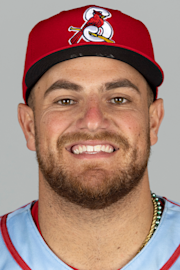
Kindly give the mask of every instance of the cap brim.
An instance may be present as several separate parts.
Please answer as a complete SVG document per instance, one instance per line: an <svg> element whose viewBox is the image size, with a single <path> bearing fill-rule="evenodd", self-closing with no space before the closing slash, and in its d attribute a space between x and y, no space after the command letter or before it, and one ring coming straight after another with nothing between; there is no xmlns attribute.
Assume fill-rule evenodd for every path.
<svg viewBox="0 0 180 270"><path fill-rule="evenodd" d="M32 88L47 70L49 70L53 66L61 62L79 57L88 56L96 56L105 57L122 61L130 65L140 72L145 78L150 85L156 97L156 87L162 84L164 76L161 68L156 62L151 60L147 57L141 54L130 49L117 46L104 45L94 45L80 45L54 52L46 56L35 63L28 71L25 78L25 82L27 87L26 96L26 103L30 92Z"/></svg>

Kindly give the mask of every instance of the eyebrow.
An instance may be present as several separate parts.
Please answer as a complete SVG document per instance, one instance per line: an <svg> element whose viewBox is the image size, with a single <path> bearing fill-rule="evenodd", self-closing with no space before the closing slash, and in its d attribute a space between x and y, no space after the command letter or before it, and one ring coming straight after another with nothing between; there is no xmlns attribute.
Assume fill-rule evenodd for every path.
<svg viewBox="0 0 180 270"><path fill-rule="evenodd" d="M129 80L127 79L122 79L124 80L119 80L111 82L105 84L105 88L108 92L108 90L112 90L118 88L124 88L122 87L130 88L134 90L140 94L141 96L141 93L138 87Z"/></svg>
<svg viewBox="0 0 180 270"><path fill-rule="evenodd" d="M79 92L83 90L83 87L77 84L64 80L58 80L49 87L44 94L44 98L51 92L58 89L61 90L61 89L70 90L74 91Z"/></svg>
<svg viewBox="0 0 180 270"><path fill-rule="evenodd" d="M46 90L44 94L44 98L53 91L59 89L59 90L63 89L68 90L79 92L81 92L83 91L83 87L77 84L73 83L69 81L63 80L59 80L54 83ZM141 95L141 93L137 86L127 79L119 79L121 80L116 80L111 82L105 83L106 84L102 87L101 88L101 92L103 92L103 90L107 91L112 90L118 88L124 88L122 87L130 88L133 90L134 90L139 94Z"/></svg>

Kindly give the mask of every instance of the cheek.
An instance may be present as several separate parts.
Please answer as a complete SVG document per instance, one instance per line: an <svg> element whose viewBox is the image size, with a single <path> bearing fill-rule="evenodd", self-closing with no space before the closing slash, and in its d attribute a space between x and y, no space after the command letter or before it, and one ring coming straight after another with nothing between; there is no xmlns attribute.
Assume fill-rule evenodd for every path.
<svg viewBox="0 0 180 270"><path fill-rule="evenodd" d="M68 122L69 124L67 117L61 113L61 114L57 112L50 112L52 113L48 113L43 116L42 117L40 123L40 132L43 137L51 138L57 139L63 132L68 126Z"/></svg>
<svg viewBox="0 0 180 270"><path fill-rule="evenodd" d="M120 118L119 123L119 127L122 127L124 133L125 133L129 140L131 144L136 144L143 145L143 141L146 141L147 135L147 127L148 129L147 123L145 120L145 116L144 118L141 114L137 114L137 112L133 112L135 113L129 113L124 115L123 118Z"/></svg>

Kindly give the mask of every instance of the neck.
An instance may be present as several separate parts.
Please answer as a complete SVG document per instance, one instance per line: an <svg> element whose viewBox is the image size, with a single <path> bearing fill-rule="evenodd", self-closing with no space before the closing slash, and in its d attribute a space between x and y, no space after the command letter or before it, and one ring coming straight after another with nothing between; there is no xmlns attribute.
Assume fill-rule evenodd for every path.
<svg viewBox="0 0 180 270"><path fill-rule="evenodd" d="M66 263L79 269L107 269L117 270L125 265L135 256L149 232L151 225L153 214L153 209L147 171L146 171L140 185L122 200L103 210L89 210L65 201L52 192L46 184L42 176L40 175L39 210L39 222L42 234L46 242L55 254Z"/></svg>

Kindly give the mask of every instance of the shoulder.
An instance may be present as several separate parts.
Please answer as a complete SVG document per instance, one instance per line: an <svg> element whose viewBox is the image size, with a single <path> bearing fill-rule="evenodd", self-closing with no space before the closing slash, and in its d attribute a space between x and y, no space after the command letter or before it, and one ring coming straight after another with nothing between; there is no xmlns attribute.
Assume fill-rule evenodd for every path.
<svg viewBox="0 0 180 270"><path fill-rule="evenodd" d="M164 209L160 223L157 229L145 247L141 251L138 255L133 258L126 266L121 269L125 270L144 269L148 270L157 269L161 269L166 270L164 269L180 270L180 204L174 201L172 201L164 197L158 196L157 197L164 201Z"/></svg>
<svg viewBox="0 0 180 270"><path fill-rule="evenodd" d="M6 270L7 269L12 269L17 270L21 269L19 265L16 262L10 252L9 249L11 249L11 244L9 243L13 243L9 237L9 231L13 236L14 232L16 234L21 231L22 227L21 229L20 223L24 223L23 219L25 219L26 214L29 210L30 213L31 204L33 203L29 203L29 204L22 207L12 212L1 217L0 218L0 248L1 252L0 261L0 269ZM19 228L18 230L16 229Z"/></svg>
<svg viewBox="0 0 180 270"><path fill-rule="evenodd" d="M42 237L39 232L34 222L31 213L31 209L33 202L1 218L1 223L4 226L1 226L0 239L0 249L3 253L3 256L0 256L0 269L6 270L13 269L13 270L26 269L40 270L47 269L52 269L52 264L54 269L69 269L69 267L56 256L47 245Z"/></svg>

